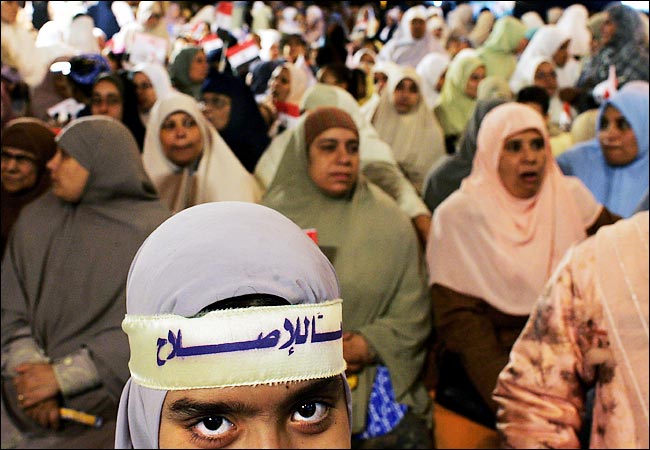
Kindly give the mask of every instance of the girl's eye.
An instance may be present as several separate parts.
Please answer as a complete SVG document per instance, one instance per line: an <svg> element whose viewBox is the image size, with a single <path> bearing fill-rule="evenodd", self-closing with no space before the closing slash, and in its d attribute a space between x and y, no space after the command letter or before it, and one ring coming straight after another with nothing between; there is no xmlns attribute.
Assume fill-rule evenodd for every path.
<svg viewBox="0 0 650 450"><path fill-rule="evenodd" d="M183 126L187 128L193 127L193 126L197 125L196 121L193 119L185 119L183 122Z"/></svg>
<svg viewBox="0 0 650 450"><path fill-rule="evenodd" d="M504 146L507 151L513 152L517 152L521 150L521 146L522 144L520 140L513 140L505 143L505 146Z"/></svg>
<svg viewBox="0 0 650 450"><path fill-rule="evenodd" d="M335 144L324 144L320 146L320 148L321 150L327 152L332 152L336 150L337 149L337 145Z"/></svg>
<svg viewBox="0 0 650 450"><path fill-rule="evenodd" d="M308 402L300 405L298 407L292 415L291 419L299 422L316 423L324 419L327 415L329 408L327 405L321 402Z"/></svg>
<svg viewBox="0 0 650 450"><path fill-rule="evenodd" d="M164 123L163 123L161 128L165 130L170 131L174 129L175 127L175 123L171 122L166 122Z"/></svg>
<svg viewBox="0 0 650 450"><path fill-rule="evenodd" d="M536 138L531 141L531 148L535 150L539 150L544 148L544 139L542 138Z"/></svg>
<svg viewBox="0 0 650 450"><path fill-rule="evenodd" d="M622 131L624 131L630 129L630 125L626 119L624 118L620 118L616 120L616 122L617 128Z"/></svg>
<svg viewBox="0 0 650 450"><path fill-rule="evenodd" d="M224 417L222 416L210 416L202 419L192 427L203 437L210 438L220 437L230 431L235 425Z"/></svg>
<svg viewBox="0 0 650 450"><path fill-rule="evenodd" d="M358 143L354 143L352 144L348 144L347 147L347 152L351 154L358 153L359 148L359 144Z"/></svg>

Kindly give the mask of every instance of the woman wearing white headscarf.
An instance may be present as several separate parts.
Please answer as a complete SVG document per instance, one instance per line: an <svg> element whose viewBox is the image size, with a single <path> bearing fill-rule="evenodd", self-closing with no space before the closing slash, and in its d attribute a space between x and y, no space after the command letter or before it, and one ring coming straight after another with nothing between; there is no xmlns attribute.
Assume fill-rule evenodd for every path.
<svg viewBox="0 0 650 450"><path fill-rule="evenodd" d="M441 157L445 155L444 132L436 117L429 108L422 94L422 82L420 77L414 69L409 67L400 67L393 72L389 78L388 83L381 95L379 103L372 119L372 123L381 138L391 146L397 162L404 173L414 186L418 192L422 192L422 185L425 177L432 165Z"/></svg>
<svg viewBox="0 0 650 450"><path fill-rule="evenodd" d="M399 28L391 40L386 43L379 52L377 59L384 61L391 61L399 65L406 65L415 67L422 58L427 54L435 50L433 36L426 30L427 11L425 6L421 5L410 7L404 14L400 22Z"/></svg>
<svg viewBox="0 0 650 450"><path fill-rule="evenodd" d="M585 58L591 55L591 48L592 34L588 27L588 23L589 13L583 4L573 4L566 8L562 13L556 24L558 28L571 38L570 42L567 49L568 53L568 58L565 65L558 65L558 80L561 88L568 87L573 87L577 84Z"/></svg>
<svg viewBox="0 0 650 450"><path fill-rule="evenodd" d="M165 97L174 90L168 71L161 65L157 63L151 62L149 63L141 63L135 66L131 71L131 76L138 99L138 106L142 123L146 126L148 122L150 110L157 99ZM139 80L138 78L144 78Z"/></svg>
<svg viewBox="0 0 650 450"><path fill-rule="evenodd" d="M209 123L199 108L198 103L188 95L174 92L156 102L151 111L144 144L143 155L144 166L164 201L174 213L193 205L208 202L230 200L257 202L261 194L259 186L251 174L247 172L218 133ZM167 147L162 143L162 131L175 133L175 141ZM185 113L182 117L172 120L177 113Z"/></svg>
<svg viewBox="0 0 650 450"><path fill-rule="evenodd" d="M524 74L528 72L530 61L535 57L542 56L553 60L556 71L568 64L568 60L566 52L566 45L571 40L571 35L556 25L546 25L537 30L518 60L515 70L509 81L511 90L515 93L525 86L530 84L530 80L525 80ZM558 78L558 83L560 87L568 87L573 84L561 84Z"/></svg>
<svg viewBox="0 0 650 450"><path fill-rule="evenodd" d="M298 226L276 211L260 205L238 202L221 202L198 205L178 213L155 230L140 248L130 267L126 293L126 315L122 325L129 338L131 357L129 364L131 375L123 390L117 421L115 448L171 448L240 446L244 448L350 448L350 389L345 381L341 323L342 300L337 275L331 263ZM207 413L192 407L198 404L210 409Z"/></svg>
<svg viewBox="0 0 650 450"><path fill-rule="evenodd" d="M434 52L425 56L416 67L416 71L422 79L422 94L427 104L428 108L432 111L436 104L438 98L442 89L441 79L444 84L445 74L451 60L449 56L445 53Z"/></svg>

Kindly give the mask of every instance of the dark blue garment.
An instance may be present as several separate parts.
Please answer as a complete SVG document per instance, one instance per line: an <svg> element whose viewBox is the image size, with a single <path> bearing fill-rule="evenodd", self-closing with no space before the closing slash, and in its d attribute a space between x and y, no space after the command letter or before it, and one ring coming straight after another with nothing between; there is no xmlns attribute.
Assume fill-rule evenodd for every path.
<svg viewBox="0 0 650 450"><path fill-rule="evenodd" d="M99 1L87 9L88 14L93 18L96 27L100 28L106 35L107 40L112 38L114 34L120 31L120 27L111 8L113 1Z"/></svg>
<svg viewBox="0 0 650 450"><path fill-rule="evenodd" d="M269 144L268 128L250 89L242 79L228 72L220 73L211 71L201 87L201 94L208 92L216 93L228 96L231 100L231 109L230 118L225 128L218 132L248 172L253 173L256 165L262 154Z"/></svg>
<svg viewBox="0 0 650 450"><path fill-rule="evenodd" d="M363 440L387 434L397 426L408 410L408 406L399 403L395 400L395 396L389 372L385 366L378 365L368 407L368 422L363 432L353 436L354 439L361 439Z"/></svg>

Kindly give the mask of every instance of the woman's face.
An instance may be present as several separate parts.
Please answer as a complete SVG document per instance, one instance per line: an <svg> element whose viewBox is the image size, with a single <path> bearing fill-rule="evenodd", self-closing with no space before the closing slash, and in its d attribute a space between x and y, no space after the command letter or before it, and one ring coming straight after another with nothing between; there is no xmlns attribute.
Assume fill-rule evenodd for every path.
<svg viewBox="0 0 650 450"><path fill-rule="evenodd" d="M221 131L228 125L230 118L232 103L231 98L224 94L212 92L204 92L202 95L202 102L203 112L206 117L218 131Z"/></svg>
<svg viewBox="0 0 650 450"><path fill-rule="evenodd" d="M469 97L474 99L477 95L478 86L482 80L486 77L486 71L485 66L479 66L473 71L468 80L465 89L465 94Z"/></svg>
<svg viewBox="0 0 650 450"><path fill-rule="evenodd" d="M382 91L386 84L388 80L388 76L385 73L381 72L375 72L373 76L373 82L375 91L380 95Z"/></svg>
<svg viewBox="0 0 650 450"><path fill-rule="evenodd" d="M611 20L608 13L607 16L601 25L601 32L600 43L602 47L608 44L616 33L617 27L616 23Z"/></svg>
<svg viewBox="0 0 650 450"><path fill-rule="evenodd" d="M403 78L397 85L393 93L393 103L396 110L399 114L406 114L412 111L413 109L418 103L420 99L420 93L417 85L411 78Z"/></svg>
<svg viewBox="0 0 650 450"><path fill-rule="evenodd" d="M81 198L85 189L89 176L89 171L78 162L78 161L63 150L59 148L52 159L47 163L47 168L51 171L52 191L56 196L69 203L77 203Z"/></svg>
<svg viewBox="0 0 650 450"><path fill-rule="evenodd" d="M31 189L36 183L38 176L37 158L32 152L12 147L2 147L1 156L1 168L0 172L2 185L7 192L11 193L15 193Z"/></svg>
<svg viewBox="0 0 650 450"><path fill-rule="evenodd" d="M137 97L138 105L139 109L144 112L148 112L153 106L157 99L156 92L148 76L142 72L136 72L133 77L133 82Z"/></svg>
<svg viewBox="0 0 650 450"><path fill-rule="evenodd" d="M158 445L163 448L350 448L350 432L345 392L341 377L335 377L273 385L241 386L226 388L179 390L168 391L162 407Z"/></svg>
<svg viewBox="0 0 650 450"><path fill-rule="evenodd" d="M91 102L91 111L92 115L105 115L121 121L123 116L123 100L120 92L117 86L113 83L107 80L102 80L95 84L92 91Z"/></svg>
<svg viewBox="0 0 650 450"><path fill-rule="evenodd" d="M554 96L557 90L558 86L557 79L557 75L554 68L549 62L544 62L539 64L535 72L534 79L534 85L542 88L546 90L550 97Z"/></svg>
<svg viewBox="0 0 650 450"><path fill-rule="evenodd" d="M424 19L420 18L415 18L410 21L410 31L412 38L418 40L424 37L426 30L426 23Z"/></svg>
<svg viewBox="0 0 650 450"><path fill-rule="evenodd" d="M195 55L191 61L188 73L189 78L192 82L197 83L201 82L207 77L209 69L209 64L206 57L205 53L202 51L198 51Z"/></svg>
<svg viewBox="0 0 650 450"><path fill-rule="evenodd" d="M543 136L538 130L530 129L511 135L504 140L504 145L499 157L498 172L499 176L506 190L516 198L525 199L530 198L538 193L542 185L545 173L546 159L546 150Z"/></svg>
<svg viewBox="0 0 650 450"><path fill-rule="evenodd" d="M274 102L285 102L290 94L291 82L291 75L289 69L280 66L275 69L269 81L270 93Z"/></svg>
<svg viewBox="0 0 650 450"><path fill-rule="evenodd" d="M600 121L600 126L598 136L603 154L608 163L613 166L623 166L628 164L635 160L638 154L638 146L636 137L630 124L617 108L610 105L603 111Z"/></svg>
<svg viewBox="0 0 650 450"><path fill-rule="evenodd" d="M310 177L319 189L326 195L333 197L342 197L348 194L356 184L359 168L359 141L357 135L349 129L337 127L325 130L314 139L308 150L308 172Z"/></svg>
<svg viewBox="0 0 650 450"><path fill-rule="evenodd" d="M554 62L557 67L564 67L569 58L568 47L571 40L567 40L555 52L552 57Z"/></svg>
<svg viewBox="0 0 650 450"><path fill-rule="evenodd" d="M195 119L190 115L184 112L179 111L170 114L166 117L161 125L160 132L160 140L163 151L166 157L173 163L178 166L183 167L190 165L196 161L201 154L203 147L203 140L199 125Z"/></svg>

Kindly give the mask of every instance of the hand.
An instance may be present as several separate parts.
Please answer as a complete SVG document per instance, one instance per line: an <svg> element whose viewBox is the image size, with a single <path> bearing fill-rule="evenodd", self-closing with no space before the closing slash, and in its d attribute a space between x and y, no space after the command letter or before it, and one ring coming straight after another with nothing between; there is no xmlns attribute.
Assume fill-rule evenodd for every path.
<svg viewBox="0 0 650 450"><path fill-rule="evenodd" d="M43 427L55 430L59 428L60 424L59 401L55 398L50 398L25 409L26 415Z"/></svg>
<svg viewBox="0 0 650 450"><path fill-rule="evenodd" d="M422 214L424 215L419 215L413 218L412 220L417 232L421 242L424 247L426 247L427 239L428 239L429 231L431 224L431 215L426 215Z"/></svg>
<svg viewBox="0 0 650 450"><path fill-rule="evenodd" d="M561 101L566 102L573 104L576 99L581 93L581 89L574 87L567 87L559 90L558 95Z"/></svg>
<svg viewBox="0 0 650 450"><path fill-rule="evenodd" d="M369 345L366 340L361 334L348 332L343 332L343 352L344 358L347 364L346 374L350 374L359 372L367 365L371 364L374 359L374 355L371 354Z"/></svg>
<svg viewBox="0 0 650 450"><path fill-rule="evenodd" d="M59 393L60 388L55 376L53 366L48 363L24 363L16 367L17 376L13 380L16 391L18 395L19 405L24 409L29 408L44 400L53 398Z"/></svg>

